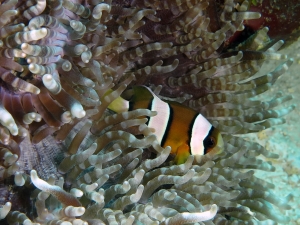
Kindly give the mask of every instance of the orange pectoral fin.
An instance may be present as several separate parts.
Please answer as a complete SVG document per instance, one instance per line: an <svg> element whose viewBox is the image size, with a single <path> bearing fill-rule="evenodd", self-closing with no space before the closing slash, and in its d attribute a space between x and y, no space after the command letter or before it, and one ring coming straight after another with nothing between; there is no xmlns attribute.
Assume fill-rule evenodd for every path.
<svg viewBox="0 0 300 225"><path fill-rule="evenodd" d="M190 148L187 144L184 144L180 145L177 149L176 156L174 160L175 160L176 164L181 164L185 163L185 162L190 155Z"/></svg>

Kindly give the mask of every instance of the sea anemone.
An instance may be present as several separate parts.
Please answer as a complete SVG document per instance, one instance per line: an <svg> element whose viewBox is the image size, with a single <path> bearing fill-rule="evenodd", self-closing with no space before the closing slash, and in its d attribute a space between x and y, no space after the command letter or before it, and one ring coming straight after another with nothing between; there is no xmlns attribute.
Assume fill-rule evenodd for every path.
<svg viewBox="0 0 300 225"><path fill-rule="evenodd" d="M294 61L276 51L283 45L283 41L272 42L267 36L268 28L262 28L245 41L234 45L228 44L230 37L244 28L244 20L254 20L260 17L260 13L248 11L249 1L235 0L150 1L92 0L81 1L53 0L33 0L29 1L7 0L0 4L0 54L0 124L1 181L0 192L0 218L9 224L218 224L268 224L285 223L290 220L278 211L290 209L288 202L291 196L281 199L272 192L274 185L254 176L254 169L274 171L274 166L258 157L273 158L279 157L258 144L243 139L238 135L259 131L284 122L283 117L294 109L294 105L281 109L273 109L293 97L279 94L269 101L251 99L266 92ZM125 97L135 85L148 85L161 100L176 101L196 110L208 119L222 134L225 144L225 151L219 154L213 152L200 156L189 156L186 162L180 165L174 164L170 147L161 148L153 132L147 125L147 117L153 117L158 112L142 109L121 113L112 113L107 107L119 96ZM281 64L268 74L259 77L255 76L265 60L281 60Z"/></svg>

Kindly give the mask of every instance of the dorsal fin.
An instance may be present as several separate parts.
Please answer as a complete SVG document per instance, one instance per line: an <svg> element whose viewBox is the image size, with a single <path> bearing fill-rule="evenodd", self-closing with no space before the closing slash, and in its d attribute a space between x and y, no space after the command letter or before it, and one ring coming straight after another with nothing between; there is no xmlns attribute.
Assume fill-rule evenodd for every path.
<svg viewBox="0 0 300 225"><path fill-rule="evenodd" d="M133 86L134 95L132 97L131 101L135 102L144 101L148 101L154 98L155 94L151 91L151 89L145 86L135 86L134 88Z"/></svg>
<svg viewBox="0 0 300 225"><path fill-rule="evenodd" d="M120 113L125 112L129 110L129 102L138 103L146 101L151 101L155 96L155 95L148 87L144 86L136 86L132 88L133 92L132 95L129 101L121 97L116 98L113 102L109 104L108 109L109 109L117 113ZM111 89L110 89L103 95L105 96L109 94L114 91Z"/></svg>

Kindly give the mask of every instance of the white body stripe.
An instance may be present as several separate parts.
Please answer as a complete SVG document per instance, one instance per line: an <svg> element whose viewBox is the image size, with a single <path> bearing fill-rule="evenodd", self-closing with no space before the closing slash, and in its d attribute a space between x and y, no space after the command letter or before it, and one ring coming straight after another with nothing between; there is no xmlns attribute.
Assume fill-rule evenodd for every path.
<svg viewBox="0 0 300 225"><path fill-rule="evenodd" d="M155 116L151 117L150 118L148 125L150 128L154 128L155 130L155 134L160 144L161 144L163 136L164 136L168 123L170 116L170 108L168 104L169 103L164 102L161 100L150 90L153 95L154 98L153 98L151 106L151 110L154 111L158 112L159 113Z"/></svg>
<svg viewBox="0 0 300 225"><path fill-rule="evenodd" d="M205 139L209 132L212 126L208 120L204 118L200 113L196 118L193 125L192 131L190 144L191 150L192 155L204 155L204 149L203 140Z"/></svg>

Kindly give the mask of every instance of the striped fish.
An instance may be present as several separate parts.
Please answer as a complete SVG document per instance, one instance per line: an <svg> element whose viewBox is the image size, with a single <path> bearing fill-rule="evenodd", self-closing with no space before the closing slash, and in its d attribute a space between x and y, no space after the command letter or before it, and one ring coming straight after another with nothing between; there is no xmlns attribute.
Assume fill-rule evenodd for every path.
<svg viewBox="0 0 300 225"><path fill-rule="evenodd" d="M142 108L157 112L157 115L149 118L147 126L155 130L154 134L156 135L158 141L162 147L170 146L172 149L170 154L175 154L175 161L177 164L181 164L185 162L189 155L203 155L211 151L218 153L224 149L224 145L222 137L220 133L216 128L212 126L208 120L194 110L177 102L169 101L163 101L154 94L148 87L142 86L137 86L133 88L133 95L129 102L120 98L116 101L112 102L108 108L116 112L118 111L116 105L120 106L121 105L120 101L124 101L122 111L124 111L124 106L127 111Z"/></svg>

